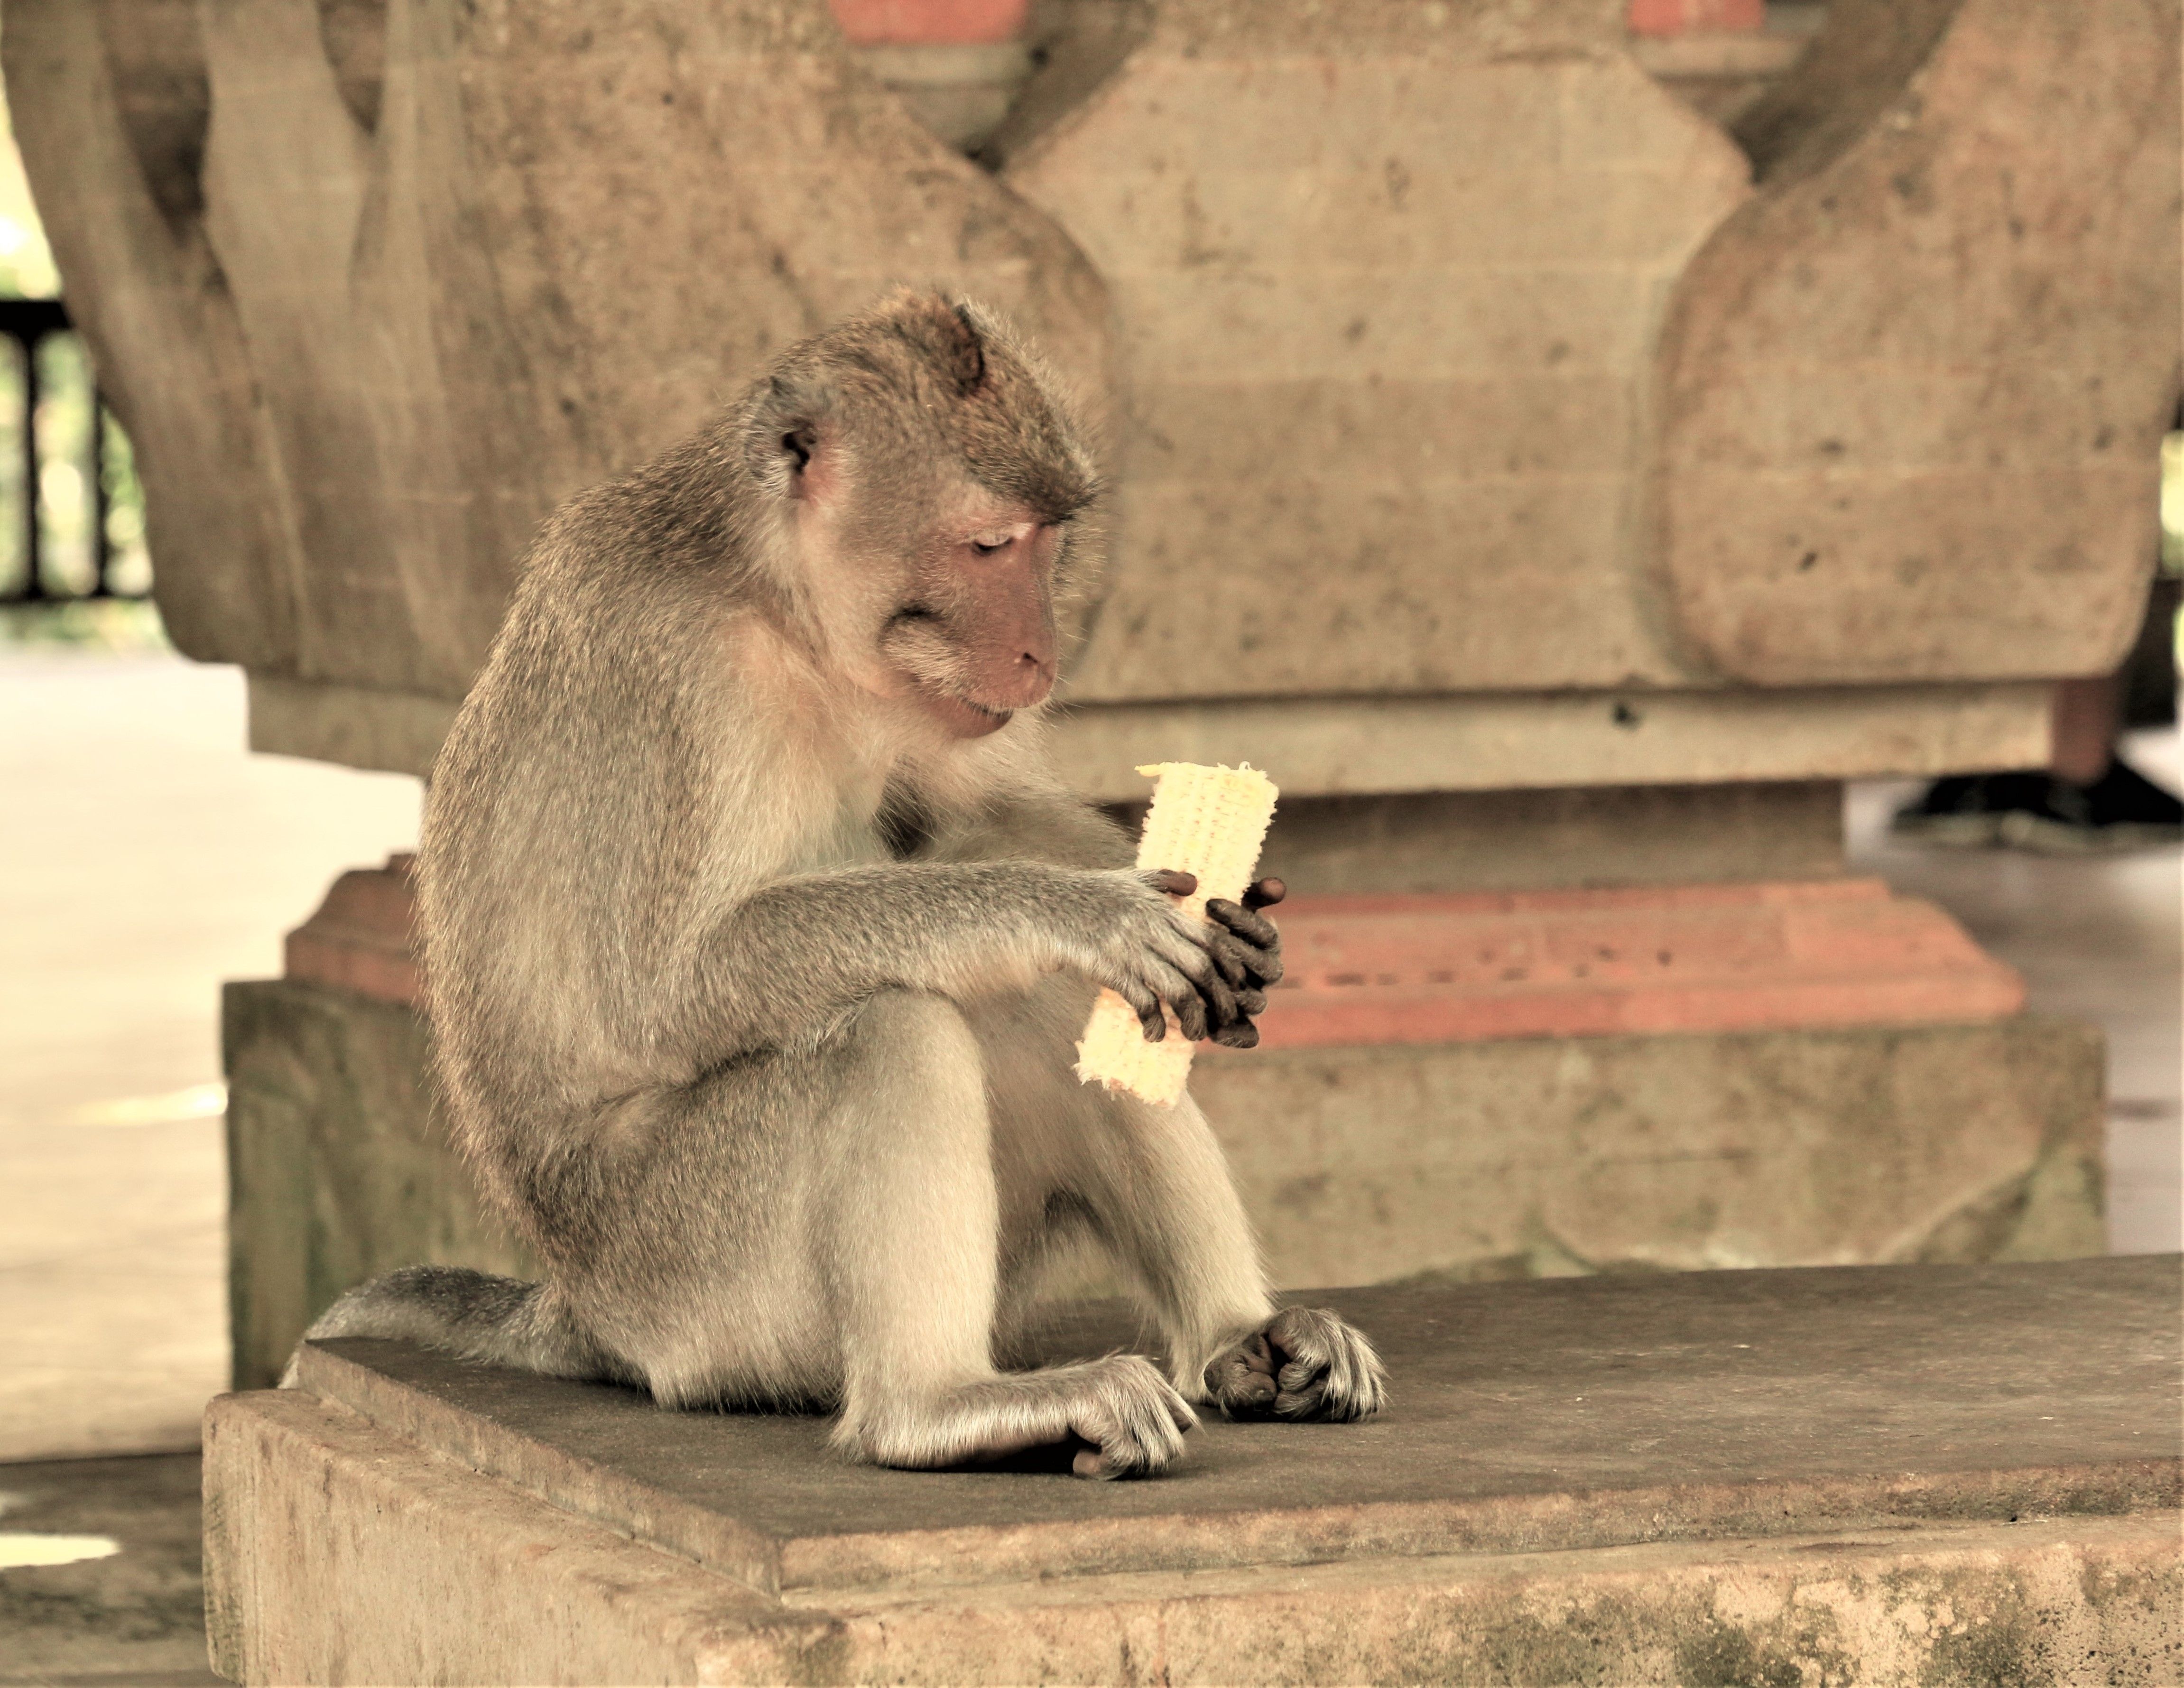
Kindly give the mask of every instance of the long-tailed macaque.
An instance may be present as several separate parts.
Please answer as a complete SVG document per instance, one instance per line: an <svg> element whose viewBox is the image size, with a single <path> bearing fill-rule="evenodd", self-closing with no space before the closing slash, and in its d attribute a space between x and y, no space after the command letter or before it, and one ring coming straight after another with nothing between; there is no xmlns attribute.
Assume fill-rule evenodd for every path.
<svg viewBox="0 0 2184 1688"><path fill-rule="evenodd" d="M907 292L786 352L722 416L651 464L573 499L549 521L527 558L504 627L433 772L418 871L431 1011L452 1126L486 1188L546 1264L539 1284L420 1267L351 1291L310 1334L402 1336L546 1374L626 1379L671 1406L839 1407L835 1446L856 1459L930 1468L1061 1448L1081 1475L1148 1474L1177 1458L1199 1401L1234 1415L1351 1420L1378 1410L1383 1373L1368 1341L1327 1312L1274 1309L1220 1150L1193 1103L1157 1109L1076 1080L1072 1050L1099 985L1123 994L1147 1027L1246 1046L1280 965L1270 881L1205 925L1176 911L1187 876L1138 873L1123 832L1063 789L1045 757L1039 714L1056 677L1055 602L1089 567L1095 472L1049 377L993 317L972 304ZM1083 1241L1102 1245L1159 1322L1170 1371L1130 1355L1036 1370L1004 1370L1046 1264Z"/></svg>

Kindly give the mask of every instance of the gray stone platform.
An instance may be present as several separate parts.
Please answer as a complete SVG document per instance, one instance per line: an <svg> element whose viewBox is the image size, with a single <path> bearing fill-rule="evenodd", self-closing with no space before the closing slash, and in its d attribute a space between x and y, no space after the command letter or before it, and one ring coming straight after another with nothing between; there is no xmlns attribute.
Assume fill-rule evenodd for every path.
<svg viewBox="0 0 2184 1688"><path fill-rule="evenodd" d="M2180 1554L2180 1261L2170 1256L2006 1267L1854 1267L1329 1292L1389 1357L1395 1404L1364 1427L1205 1424L1172 1476L1126 1485L1019 1473L905 1474L844 1467L825 1454L821 1418L664 1414L637 1394L464 1366L398 1344L348 1341L309 1351L300 1391L224 1396L207 1419L208 1572L214 1664L239 1680L1865 1681L2171 1682L2184 1679L2184 1554ZM1053 1355L1102 1351L1132 1337L1113 1307L1089 1307L1056 1325Z"/></svg>

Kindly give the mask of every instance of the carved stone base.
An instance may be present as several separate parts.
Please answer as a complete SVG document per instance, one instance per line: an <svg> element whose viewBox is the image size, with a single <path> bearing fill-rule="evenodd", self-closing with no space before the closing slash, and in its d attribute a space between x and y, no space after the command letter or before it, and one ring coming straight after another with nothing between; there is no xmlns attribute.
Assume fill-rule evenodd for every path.
<svg viewBox="0 0 2184 1688"><path fill-rule="evenodd" d="M1245 1055L1205 1050L1193 1075L1279 1284L1380 1282L1423 1273L1456 1279L1719 1267L2059 1258L2101 1252L2102 1040L2094 1029L2015 1015L2022 987L1936 910L1863 881L1293 901L1284 908L1292 980L1263 1022L1268 1046ZM406 861L344 877L288 946L289 979L230 984L226 999L237 1384L270 1382L307 1321L348 1285L424 1260L524 1273L522 1256L486 1218L431 1101L416 973L409 961Z"/></svg>

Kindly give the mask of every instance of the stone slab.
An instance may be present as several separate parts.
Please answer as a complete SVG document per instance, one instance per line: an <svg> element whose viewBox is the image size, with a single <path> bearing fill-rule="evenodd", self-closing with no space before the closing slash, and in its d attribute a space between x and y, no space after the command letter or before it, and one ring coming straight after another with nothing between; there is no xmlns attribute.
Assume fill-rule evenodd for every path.
<svg viewBox="0 0 2184 1688"><path fill-rule="evenodd" d="M311 985L229 984L222 993L222 1055L228 1081L229 1298L237 1386L261 1386L272 1381L303 1328L346 1288L401 1264L439 1261L527 1275L526 1254L486 1212L466 1168L445 1136L432 1097L425 1021L413 1011Z"/></svg>
<svg viewBox="0 0 2184 1688"><path fill-rule="evenodd" d="M2103 1042L2092 1028L2022 1017L1981 1025L1886 1027L1271 1050L1198 1061L1191 1085L1221 1144L1278 1284L1377 1283L1427 1270L1460 1278L1887 1262L2060 1259L2102 1253Z"/></svg>
<svg viewBox="0 0 2184 1688"><path fill-rule="evenodd" d="M1178 759L1267 766L1290 797L1511 791L1925 776L2042 765L2048 757L2051 688L2044 683L2001 684L1457 694L1425 697L1288 699L1071 705L1053 716L1053 755L1066 783L1088 800L1130 802L1145 796L1137 766ZM253 749L426 777L454 713L454 703L400 692L304 682L251 675L249 741Z"/></svg>
<svg viewBox="0 0 2184 1688"><path fill-rule="evenodd" d="M1845 871L1842 783L1817 780L1692 785L1613 786L1315 797L1284 788L1259 869L1311 893L1445 892L1829 877ZM1117 805L1127 825L1138 824L1143 805Z"/></svg>
<svg viewBox="0 0 2184 1688"><path fill-rule="evenodd" d="M303 1392L222 1398L207 1422L208 1561L215 1663L240 1680L522 1680L532 1635L567 1643L558 1680L1801 1680L1801 1661L1851 1681L1942 1667L1942 1680L2072 1680L2093 1660L2115 1681L2163 1682L2184 1653L2178 1606L2180 1262L2153 1256L2035 1267L1866 1268L1326 1293L1383 1344L1396 1384L1390 1411L1365 1427L1203 1425L1173 1474L1143 1485L1090 1485L1056 1475L883 1473L830 1462L818 1418L663 1413L632 1392L471 1368L394 1343L341 1342L307 1351ZM1081 1308L1058 1322L1051 1351L1084 1353L1129 1338L1110 1309Z"/></svg>

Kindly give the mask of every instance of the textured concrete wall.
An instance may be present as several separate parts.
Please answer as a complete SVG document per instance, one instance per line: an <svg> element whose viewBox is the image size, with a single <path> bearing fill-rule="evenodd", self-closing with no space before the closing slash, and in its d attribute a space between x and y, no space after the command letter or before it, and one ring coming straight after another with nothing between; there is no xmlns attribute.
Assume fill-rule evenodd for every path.
<svg viewBox="0 0 2184 1688"><path fill-rule="evenodd" d="M1012 158L1003 179L1070 230L1112 288L1128 417L1118 459L1117 559L1073 695L1089 699L1613 685L1685 677L1649 617L1633 521L1645 457L1645 383L1660 305L1690 253L1747 192L1746 161L1725 136L1662 91L1624 54L1619 0L1544 7L1428 7L1379 0L1318 10L1266 3L1163 6L1150 36L1086 104ZM1176 584L1222 557L1235 608L1209 619Z"/></svg>
<svg viewBox="0 0 2184 1688"><path fill-rule="evenodd" d="M1661 353L1663 555L1680 627L1720 672L1760 684L2109 672L2137 629L2155 551L2157 448L2177 393L2180 10L2175 1L1832 0L1829 29L1787 80L1737 125L1758 166L1758 192L1711 239L1680 280Z"/></svg>
<svg viewBox="0 0 2184 1688"><path fill-rule="evenodd" d="M1192 1089L1215 1127L1279 1284L1373 1283L1425 1271L1467 1279L1585 1272L1889 1262L2064 1258L2102 1253L2103 1045L2096 1031L2017 1018L1986 1025L1489 1041L1427 1046L1281 1050L1195 1063Z"/></svg>

